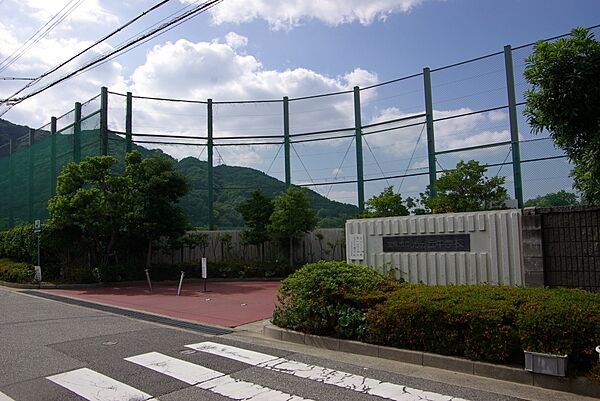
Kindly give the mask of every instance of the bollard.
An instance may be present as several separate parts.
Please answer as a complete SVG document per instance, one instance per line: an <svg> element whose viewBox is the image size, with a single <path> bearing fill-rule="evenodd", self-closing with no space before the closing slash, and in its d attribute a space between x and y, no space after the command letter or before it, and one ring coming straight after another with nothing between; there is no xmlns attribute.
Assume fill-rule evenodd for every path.
<svg viewBox="0 0 600 401"><path fill-rule="evenodd" d="M596 347L595 350L599 355L599 364L600 362L600 345Z"/></svg>
<svg viewBox="0 0 600 401"><path fill-rule="evenodd" d="M152 288L150 276L149 271L148 269L145 269L146 276L150 292L152 292Z"/></svg>
<svg viewBox="0 0 600 401"><path fill-rule="evenodd" d="M184 276L185 273L182 271L181 270L181 275L178 288L177 295L178 296L180 296L181 289Z"/></svg>

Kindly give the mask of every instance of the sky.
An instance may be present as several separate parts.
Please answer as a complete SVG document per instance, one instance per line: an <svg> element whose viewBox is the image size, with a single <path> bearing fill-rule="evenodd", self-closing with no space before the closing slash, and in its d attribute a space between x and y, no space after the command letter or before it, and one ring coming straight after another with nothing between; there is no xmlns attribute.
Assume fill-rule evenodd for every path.
<svg viewBox="0 0 600 401"><path fill-rule="evenodd" d="M600 24L600 0L370 0L297 0L279 1L257 0L223 0L219 5L99 67L68 80L13 107L1 118L38 128L72 109L74 102L84 102L98 95L103 85L112 92L139 96L218 101L279 99L347 91L421 73L424 66L433 69L432 78L435 118L443 118L506 105L504 59L502 54L462 66L438 71L434 69L503 50L504 45L518 46L569 32L574 27ZM13 64L0 63L0 77L37 77L159 2L155 0L0 0L0 60L5 60L65 5L74 11ZM413 118L413 126L370 136L364 146L365 177L377 179L366 183L367 199L390 184L407 196L417 196L424 188L424 176L380 180L379 178L425 171L427 158L422 119ZM356 179L356 163L352 138L296 144L292 147L292 180L296 185ZM134 133L206 136L206 105L134 100ZM371 124L420 114L424 111L422 75L360 92L363 124ZM507 110L495 110L435 123L437 151L509 140ZM281 135L282 129L282 103L214 105L215 136ZM292 134L349 128L354 126L353 96L348 94L290 102L290 127ZM39 85L64 75L79 65L107 51L186 6L201 3L193 0L172 0L43 80ZM284 159L279 145L217 147L217 163L254 167L282 180ZM558 188L569 189L568 165L561 160L545 165L529 165L524 174L527 198ZM478 158L487 163L500 163L510 157L506 146L485 151L456 153L437 157L440 169L452 168L459 159ZM329 198L356 204L355 184L312 187ZM110 129L124 130L124 97L112 94L109 99ZM207 159L203 146L160 146L177 159L191 156ZM521 74L530 47L513 53L519 101L526 86ZM524 144L522 152L529 158L557 153L549 141ZM0 80L0 99L8 98L27 81ZM496 167L492 173L507 174L507 188L511 186L511 167ZM521 139L532 138L524 118L519 120Z"/></svg>

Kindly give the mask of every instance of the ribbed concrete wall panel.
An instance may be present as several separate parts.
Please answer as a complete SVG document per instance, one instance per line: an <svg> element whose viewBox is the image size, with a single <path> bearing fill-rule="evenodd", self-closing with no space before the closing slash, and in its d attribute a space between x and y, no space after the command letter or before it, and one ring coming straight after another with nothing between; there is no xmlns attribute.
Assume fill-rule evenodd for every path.
<svg viewBox="0 0 600 401"><path fill-rule="evenodd" d="M348 245L347 262L371 266L382 273L400 278L412 283L424 283L432 285L465 284L478 284L523 285L523 266L521 248L521 210L504 210L487 212L457 213L440 215L414 216L349 220L346 224L346 244L361 242L364 250L364 256L353 255L351 251L352 247ZM468 252L455 250L424 252L414 249L402 252L383 252L383 237L413 237L419 243L419 236L431 236L433 235L451 236L456 235L468 235L470 243Z"/></svg>

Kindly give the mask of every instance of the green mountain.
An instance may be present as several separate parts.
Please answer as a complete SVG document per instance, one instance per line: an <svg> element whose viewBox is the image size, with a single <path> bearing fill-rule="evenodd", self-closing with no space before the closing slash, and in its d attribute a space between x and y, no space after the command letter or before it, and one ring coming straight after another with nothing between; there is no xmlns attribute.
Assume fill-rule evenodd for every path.
<svg viewBox="0 0 600 401"><path fill-rule="evenodd" d="M221 229L241 228L244 224L242 217L235 210L236 206L259 187L266 196L273 197L285 190L284 183L255 169L235 166L220 165L214 167L214 220L217 227ZM133 146L145 156L155 155L171 159L181 173L188 177L191 190L180 202L187 214L191 225L195 227L208 227L208 163L191 157L178 161L159 150L151 150L135 145ZM34 163L34 181L33 212L34 218L47 218L45 206L50 194L50 139L46 132L39 132L40 139L33 147ZM13 204L14 219L26 221L28 214L27 187L29 159L28 149L22 148L15 153L13 161L15 192L22 194L10 200L7 190L0 194L0 219L7 220L7 205ZM342 227L346 219L353 217L359 212L356 206L330 200L309 189L312 205L318 213L321 227ZM58 170L72 159L73 135L56 135L56 142ZM17 138L27 133L30 128L10 123L5 120L0 120L0 147L8 142L9 138ZM100 145L97 130L82 131L82 158L99 153ZM111 133L109 140L109 153L122 161L124 152L124 140L120 137ZM3 152L0 156L0 183L9 184L8 159Z"/></svg>

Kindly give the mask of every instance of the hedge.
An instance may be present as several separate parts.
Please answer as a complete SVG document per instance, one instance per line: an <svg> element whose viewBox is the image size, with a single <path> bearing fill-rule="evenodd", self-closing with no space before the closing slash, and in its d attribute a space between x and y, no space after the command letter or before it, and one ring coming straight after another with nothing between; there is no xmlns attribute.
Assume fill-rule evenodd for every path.
<svg viewBox="0 0 600 401"><path fill-rule="evenodd" d="M283 282L279 290L279 301L273 316L273 323L279 326L308 333L360 340L370 343L468 358L474 360L510 364L523 364L523 350L569 355L570 366L586 371L599 359L593 348L600 344L600 294L571 289L532 289L484 285L476 286L432 286L403 284L387 279L369 268L338 262L320 262L305 266Z"/></svg>
<svg viewBox="0 0 600 401"><path fill-rule="evenodd" d="M9 282L26 284L27 283L32 283L34 279L34 273L33 266L30 264L22 262L16 262L6 258L2 258L0 261L0 281L4 281Z"/></svg>

